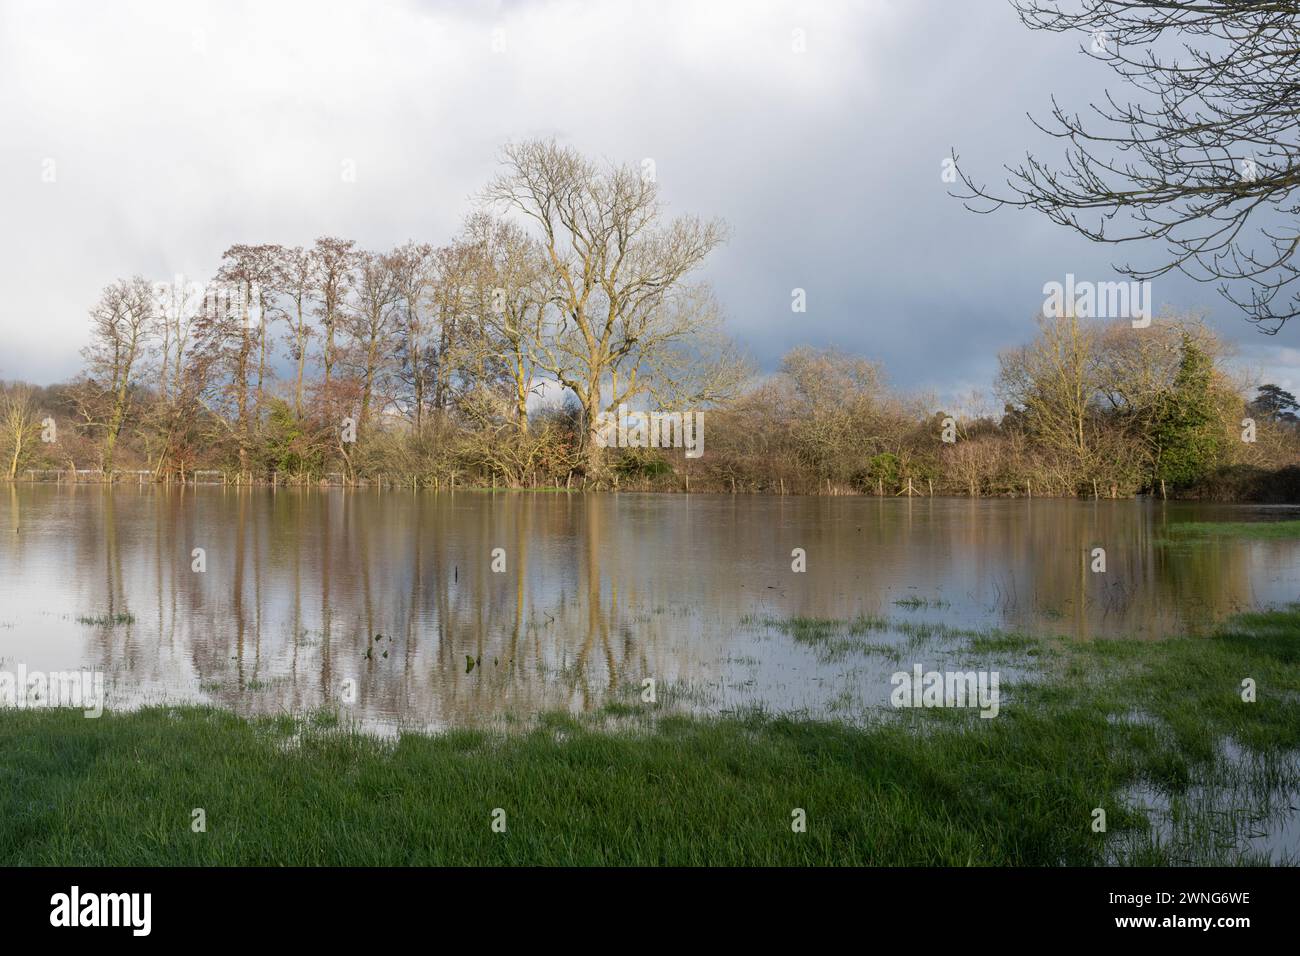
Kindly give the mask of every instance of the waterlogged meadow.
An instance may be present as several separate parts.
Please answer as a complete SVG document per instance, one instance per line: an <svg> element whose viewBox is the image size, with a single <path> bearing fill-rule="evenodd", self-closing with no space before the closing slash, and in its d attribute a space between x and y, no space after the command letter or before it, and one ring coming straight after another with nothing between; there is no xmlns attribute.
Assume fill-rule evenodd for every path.
<svg viewBox="0 0 1300 956"><path fill-rule="evenodd" d="M944 663L910 657L910 644L933 628L1012 631L1079 641L1204 633L1230 614L1275 606L1300 597L1300 534L1181 534L1227 519L1226 528L1295 528L1295 510L1132 502L909 500L842 498L319 491L254 489L15 485L0 492L0 657L49 672L88 668L104 672L109 706L123 710L151 703L203 703L245 714L276 714L339 705L373 732L503 724L551 711L585 712L635 692L650 678L660 702L696 713L723 713L743 706L856 720L888 702L894 670ZM818 621L856 621L861 634L817 639Z"/></svg>
<svg viewBox="0 0 1300 956"><path fill-rule="evenodd" d="M892 710L861 726L772 715L753 709L707 718L687 718L634 699L578 715L548 714L513 733L473 730L385 739L343 727L336 711L243 720L222 709L158 707L87 721L71 710L19 712L0 725L0 852L11 862L107 864L768 864L981 865L1295 863L1300 730L1300 607L1241 617L1210 638L1066 643L1006 635L965 642L954 632L932 632L925 640L955 641L985 664L1040 658L1039 679L1004 683L1003 711L995 720L947 707ZM1254 674L1260 694L1247 703L1238 684L1240 673Z"/></svg>
<svg viewBox="0 0 1300 956"><path fill-rule="evenodd" d="M0 494L0 668L102 674L108 714L92 721L72 709L8 708L0 721L0 766L5 778L0 846L12 860L105 862L1068 863L1293 862L1300 858L1300 609L1300 522L1295 509L1137 502L398 492L16 485ZM487 799L526 834L495 844L485 823L448 842L447 819L477 820ZM213 802L221 792L222 836L196 843L170 817ZM212 776L234 770L241 782L237 796ZM408 799L441 811L416 814Z"/></svg>

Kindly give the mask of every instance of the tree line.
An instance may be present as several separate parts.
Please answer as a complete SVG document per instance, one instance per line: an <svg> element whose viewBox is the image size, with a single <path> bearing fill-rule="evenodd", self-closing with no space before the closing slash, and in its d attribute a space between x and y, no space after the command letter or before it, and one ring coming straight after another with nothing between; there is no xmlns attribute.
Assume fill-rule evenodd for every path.
<svg viewBox="0 0 1300 956"><path fill-rule="evenodd" d="M1221 342L1199 321L1167 317L1141 329L1073 317L1041 318L1033 340L1000 356L996 412L974 401L954 410L888 389L878 364L830 349L796 348L773 376L759 376L724 330L720 307L699 269L727 235L724 223L665 213L654 178L638 167L598 163L548 140L504 147L499 168L457 236L444 245L410 242L386 251L366 251L350 240L327 235L308 247L232 244L209 281L120 279L107 286L92 310L83 372L70 382L43 388L10 382L0 397L0 458L11 480L34 470L140 471L158 481L185 480L201 469L219 470L231 481L317 482L324 478L423 487L466 485L810 493L1127 496L1150 493L1295 500L1300 494L1300 441L1294 396L1269 384L1248 401L1246 383L1233 378ZM692 459L673 449L607 448L595 433L602 415L623 405L669 412L705 411L708 423L704 455Z"/></svg>

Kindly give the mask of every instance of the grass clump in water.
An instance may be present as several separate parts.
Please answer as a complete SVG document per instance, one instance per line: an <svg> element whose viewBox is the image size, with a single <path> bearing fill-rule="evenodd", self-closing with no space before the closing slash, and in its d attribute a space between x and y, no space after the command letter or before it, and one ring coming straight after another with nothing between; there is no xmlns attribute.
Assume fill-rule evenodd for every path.
<svg viewBox="0 0 1300 956"><path fill-rule="evenodd" d="M747 625L775 630L793 639L796 643L811 647L815 650L819 659L825 662L841 660L851 653L876 653L895 660L899 651L889 644L863 640L868 634L889 631L893 625L886 619L865 614L849 620L797 616L789 618L764 617L746 619Z"/></svg>
<svg viewBox="0 0 1300 956"><path fill-rule="evenodd" d="M109 627L130 625L135 623L134 615L128 611L108 614L90 615L81 615L76 618L78 623L89 626Z"/></svg>
<svg viewBox="0 0 1300 956"><path fill-rule="evenodd" d="M1224 537L1256 539L1287 539L1300 538L1300 519L1290 520L1241 522L1183 522L1170 524L1163 530L1171 540L1184 541L1191 539L1218 538Z"/></svg>
<svg viewBox="0 0 1300 956"><path fill-rule="evenodd" d="M909 610L934 609L941 609L949 607L949 602L938 598L928 598L916 596L910 596L893 601L895 605Z"/></svg>

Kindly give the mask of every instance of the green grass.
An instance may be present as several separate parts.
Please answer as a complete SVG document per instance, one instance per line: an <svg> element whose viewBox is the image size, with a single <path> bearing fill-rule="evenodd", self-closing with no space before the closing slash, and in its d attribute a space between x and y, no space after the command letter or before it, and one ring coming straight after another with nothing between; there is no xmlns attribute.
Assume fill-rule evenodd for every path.
<svg viewBox="0 0 1300 956"><path fill-rule="evenodd" d="M838 661L854 653L874 653L893 659L897 657L897 648L885 642L869 642L862 640L868 634L896 629L896 625L884 618L864 615L848 620L798 616L789 618L759 617L748 617L743 621L747 626L773 629L789 637L797 643L812 647L820 659L826 662Z"/></svg>
<svg viewBox="0 0 1300 956"><path fill-rule="evenodd" d="M120 613L92 615L94 616L82 615L77 617L77 622L84 625L106 627L135 624L134 615L128 612L118 612Z"/></svg>
<svg viewBox="0 0 1300 956"><path fill-rule="evenodd" d="M589 717L544 716L533 729L512 733L477 730L383 741L343 730L332 714L248 720L205 707L160 707L88 720L70 710L0 711L0 859L13 864L105 865L338 864L790 864L989 865L1249 863L1265 859L1245 837L1294 804L1300 785L1300 608L1240 617L1211 637L1157 641L1037 642L1023 635L967 634L967 653L1038 653L1034 679L1002 683L1001 714L991 721L957 710L886 711L862 727L753 713L722 719L693 719L622 703ZM847 631L862 637L879 629L875 618L840 623L799 619L789 634L816 643ZM1134 791L1155 792L1170 809L1164 821L1134 805ZM1258 701L1243 703L1240 682L1248 676L1258 684ZM1108 833L1092 833L1092 810L1107 811ZM807 833L791 832L791 812L806 810ZM191 831L194 808L206 811L207 832ZM506 812L507 833L490 828L495 807Z"/></svg>
<svg viewBox="0 0 1300 956"><path fill-rule="evenodd" d="M746 617L743 623L752 626L774 628L791 637L800 644L818 644L832 637L842 635L855 636L888 629L891 623L886 619L873 616L862 615L848 620L829 618L798 616L787 618L765 617Z"/></svg>
<svg viewBox="0 0 1300 956"><path fill-rule="evenodd" d="M912 610L917 610L933 608L938 609L949 607L949 602L938 598L928 598L917 596L909 596L892 602L897 606Z"/></svg>
<svg viewBox="0 0 1300 956"><path fill-rule="evenodd" d="M1175 539L1218 537L1227 537L1261 539L1285 539L1300 538L1300 520L1280 520L1278 521L1232 522L1185 522L1169 524L1164 530L1166 534Z"/></svg>

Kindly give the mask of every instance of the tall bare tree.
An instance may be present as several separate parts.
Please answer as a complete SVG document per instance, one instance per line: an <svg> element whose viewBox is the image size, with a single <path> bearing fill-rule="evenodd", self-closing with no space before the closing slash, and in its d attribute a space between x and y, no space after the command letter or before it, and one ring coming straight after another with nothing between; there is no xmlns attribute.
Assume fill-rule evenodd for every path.
<svg viewBox="0 0 1300 956"><path fill-rule="evenodd" d="M467 220L462 241L470 250L477 279L474 284L474 311L479 316L477 344L493 364L499 364L510 389L509 398L516 426L522 433L528 430L528 398L534 385L536 362L534 358L544 335L546 314L555 297L554 275L548 267L541 246L515 223L478 212Z"/></svg>
<svg viewBox="0 0 1300 956"><path fill-rule="evenodd" d="M133 390L141 381L147 342L155 327L155 300L151 286L143 277L137 276L129 280L119 280L104 289L98 303L91 311L91 342L83 351L86 362L89 389L85 391L97 405L102 400L103 412L93 411L86 415L87 419L103 426L104 432L102 469L111 475L117 445L130 409Z"/></svg>
<svg viewBox="0 0 1300 956"><path fill-rule="evenodd" d="M277 317L283 317L277 306L278 298L286 283L286 276L282 270L284 251L282 246L274 244L264 244L255 247L255 263L257 270L257 280L255 294L258 321L256 330L258 359L255 393L255 410L257 419L260 424L265 400L265 382L271 371L269 364L274 348L274 340L270 333L271 326Z"/></svg>
<svg viewBox="0 0 1300 956"><path fill-rule="evenodd" d="M683 294L687 278L725 238L723 223L686 216L665 220L656 182L630 165L600 165L551 140L507 145L502 152L502 170L484 192L486 202L523 214L536 229L556 284L555 311L533 354L536 365L572 392L581 408L589 471L600 471L601 459L595 436L598 414L646 390L642 372L663 372L689 354L676 348L719 321L716 311L696 312Z"/></svg>
<svg viewBox="0 0 1300 956"><path fill-rule="evenodd" d="M37 443L41 426L38 417L38 411L30 386L15 384L7 388L0 387L0 451L4 457L4 466L9 480L15 479L21 467L30 458Z"/></svg>
<svg viewBox="0 0 1300 956"><path fill-rule="evenodd" d="M403 404L418 437L423 435L432 381L436 371L431 339L433 321L429 300L434 279L434 250L430 245L408 242L395 250L391 257L396 287L398 344L395 374L404 387Z"/></svg>
<svg viewBox="0 0 1300 956"><path fill-rule="evenodd" d="M284 300L281 309L288 327L285 336L291 358L295 361L294 402L294 416L301 420L303 415L305 373L310 340L314 332L310 320L311 304L318 268L315 253L299 246L282 250L279 263L280 292Z"/></svg>
<svg viewBox="0 0 1300 956"><path fill-rule="evenodd" d="M186 281L186 277L178 275L173 282L156 284L154 289L156 319L155 342L159 368L158 391L161 398L166 401L180 386L185 361L191 349L195 322L201 310L204 298L210 289L202 283Z"/></svg>
<svg viewBox="0 0 1300 956"><path fill-rule="evenodd" d="M333 368L337 358L336 332L344 316L348 294L353 280L352 272L357 258L354 241L333 237L323 237L316 240L313 250L315 269L315 286L322 332L322 360L325 389L329 387Z"/></svg>
<svg viewBox="0 0 1300 956"><path fill-rule="evenodd" d="M369 422L376 391L382 385L394 352L397 310L400 297L398 263L388 254L364 252L357 257L355 303L348 316L347 323L353 346L353 361L360 384L360 412L358 420L363 423Z"/></svg>
<svg viewBox="0 0 1300 956"><path fill-rule="evenodd" d="M228 313L223 324L227 339L234 340L229 350L232 378L230 385L236 403L239 434L240 473L248 470L250 453L260 421L264 396L270 305L274 287L278 284L278 261L281 248L277 246L235 244L223 253L218 279L226 285ZM256 377L250 401L250 377L255 371ZM254 351L257 355L255 365L253 359Z"/></svg>
<svg viewBox="0 0 1300 956"><path fill-rule="evenodd" d="M466 386L466 366L472 363L473 350L468 344L474 340L477 317L473 310L477 277L473 249L462 241L434 249L430 303L433 319L437 327L437 342L429 361L434 373L432 405L440 411L445 411L458 401Z"/></svg>

